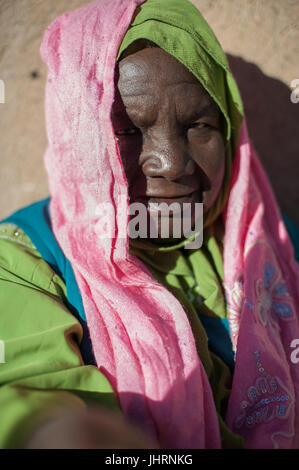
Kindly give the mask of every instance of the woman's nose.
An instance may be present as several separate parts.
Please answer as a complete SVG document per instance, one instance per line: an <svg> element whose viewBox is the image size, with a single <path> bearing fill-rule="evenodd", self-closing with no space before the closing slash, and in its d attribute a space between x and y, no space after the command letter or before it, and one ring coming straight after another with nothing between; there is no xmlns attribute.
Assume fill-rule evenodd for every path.
<svg viewBox="0 0 299 470"><path fill-rule="evenodd" d="M175 138L174 135L157 139L150 139L144 147L139 160L144 175L148 177L163 177L169 180L178 180L184 176L194 174L196 167L194 160L191 158L183 138Z"/></svg>

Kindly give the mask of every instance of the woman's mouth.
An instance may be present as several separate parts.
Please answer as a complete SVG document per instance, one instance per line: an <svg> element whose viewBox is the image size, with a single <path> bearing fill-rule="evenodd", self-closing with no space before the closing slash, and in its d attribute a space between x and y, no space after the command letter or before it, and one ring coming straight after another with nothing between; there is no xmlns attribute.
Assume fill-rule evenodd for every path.
<svg viewBox="0 0 299 470"><path fill-rule="evenodd" d="M157 196L151 195L138 197L131 202L138 203L136 202L146 205L147 211L150 213L160 212L162 217L165 210L165 215L170 215L175 213L180 212L184 209L184 204L203 203L203 192L197 190L185 195L180 195L169 197L158 195Z"/></svg>

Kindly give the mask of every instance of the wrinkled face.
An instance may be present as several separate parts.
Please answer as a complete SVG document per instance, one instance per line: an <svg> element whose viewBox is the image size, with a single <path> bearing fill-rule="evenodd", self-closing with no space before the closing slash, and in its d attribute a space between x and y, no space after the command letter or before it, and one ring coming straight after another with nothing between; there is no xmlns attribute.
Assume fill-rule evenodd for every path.
<svg viewBox="0 0 299 470"><path fill-rule="evenodd" d="M129 187L130 203L141 202L145 204L150 215L151 203L192 203L191 219L194 225L194 203L204 202L204 213L211 207L219 192L224 174L225 154L220 111L215 103L195 77L178 61L160 48L146 48L132 54L120 61L118 87L112 110L112 121Z"/></svg>

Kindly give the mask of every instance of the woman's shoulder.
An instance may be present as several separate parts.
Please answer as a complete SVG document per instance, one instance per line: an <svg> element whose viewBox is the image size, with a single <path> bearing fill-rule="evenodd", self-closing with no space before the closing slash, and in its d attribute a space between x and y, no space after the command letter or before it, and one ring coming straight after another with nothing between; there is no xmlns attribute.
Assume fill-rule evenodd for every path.
<svg viewBox="0 0 299 470"><path fill-rule="evenodd" d="M30 238L20 227L15 224L3 221L0 225L0 279L9 281L25 285L46 291L63 299L66 295L66 287L64 282L44 259Z"/></svg>
<svg viewBox="0 0 299 470"><path fill-rule="evenodd" d="M35 246L30 239L22 229L15 224L7 222L0 222L0 240L4 241L4 245L2 241L1 242L1 248L10 248L18 246L19 247L24 247L29 250L33 252L37 250Z"/></svg>

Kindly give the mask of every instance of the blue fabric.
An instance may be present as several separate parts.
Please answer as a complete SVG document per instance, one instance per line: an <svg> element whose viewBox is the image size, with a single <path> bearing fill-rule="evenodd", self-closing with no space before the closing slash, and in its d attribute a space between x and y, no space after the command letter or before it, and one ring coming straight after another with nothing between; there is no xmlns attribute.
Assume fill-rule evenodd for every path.
<svg viewBox="0 0 299 470"><path fill-rule="evenodd" d="M296 260L299 262L299 228L289 217L284 214L283 217L284 222L294 247Z"/></svg>
<svg viewBox="0 0 299 470"><path fill-rule="evenodd" d="M81 295L70 263L65 256L52 232L49 211L49 206L50 198L47 198L17 211L7 218L1 221L15 224L24 230L44 259L52 268L64 281L66 285L68 306L69 310L78 320L82 326L83 330L83 338L80 348L83 359L86 364L96 364L92 349L91 342L85 316ZM227 319L223 319L207 317L200 315L200 319L204 327L208 337L210 350L220 357L228 366L233 373L234 368L234 355L230 335L229 325ZM299 229L287 216L283 216L285 224L295 248L295 257L299 262Z"/></svg>
<svg viewBox="0 0 299 470"><path fill-rule="evenodd" d="M94 356L92 351L90 338L81 296L71 264L67 259L64 254L52 232L49 211L49 207L50 197L32 204L17 211L5 219L0 222L2 223L7 222L15 224L23 230L31 240L43 258L64 281L66 285L68 307L70 311L77 319L80 323L83 329L83 339L80 348L83 360L87 364L96 364Z"/></svg>
<svg viewBox="0 0 299 470"><path fill-rule="evenodd" d="M222 319L215 317L208 317L203 315L199 315L199 317L208 337L208 346L210 351L211 351L221 358L225 364L229 367L233 374L235 363L234 352L233 352L229 326L228 319Z"/></svg>

